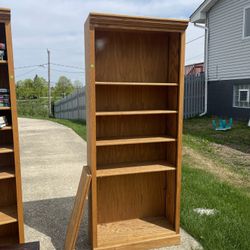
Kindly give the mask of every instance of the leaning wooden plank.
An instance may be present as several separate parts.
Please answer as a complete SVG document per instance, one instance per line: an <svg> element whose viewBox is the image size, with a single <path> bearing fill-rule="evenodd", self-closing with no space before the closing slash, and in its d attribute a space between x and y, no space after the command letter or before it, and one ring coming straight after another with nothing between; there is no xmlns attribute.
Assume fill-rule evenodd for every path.
<svg viewBox="0 0 250 250"><path fill-rule="evenodd" d="M81 177L76 196L73 209L70 220L68 225L65 242L64 249L67 250L71 250L75 249L75 246L79 231L80 225L82 218L84 210L84 207L87 195L89 191L91 180L91 175L87 166L86 165L83 169Z"/></svg>

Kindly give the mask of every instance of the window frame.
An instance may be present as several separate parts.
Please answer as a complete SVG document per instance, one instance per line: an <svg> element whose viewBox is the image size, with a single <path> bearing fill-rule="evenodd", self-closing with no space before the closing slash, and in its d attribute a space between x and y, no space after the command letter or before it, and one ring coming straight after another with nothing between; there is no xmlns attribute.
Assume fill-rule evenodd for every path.
<svg viewBox="0 0 250 250"><path fill-rule="evenodd" d="M238 102L244 102L249 103L249 91L250 93L249 89L239 89L238 92L239 90ZM241 92L247 92L247 100L245 101L240 100L240 96L241 98L240 93Z"/></svg>
<svg viewBox="0 0 250 250"><path fill-rule="evenodd" d="M246 21L245 23L246 17L246 10L249 9L250 9L250 5L249 5L245 7L244 6L243 13L243 27L242 38L245 39L250 39L250 34L249 36L245 36L245 25Z"/></svg>
<svg viewBox="0 0 250 250"><path fill-rule="evenodd" d="M250 84L246 83L248 84L234 84L233 89L233 103L232 107L235 108L237 108L250 109ZM247 100L245 101L240 101L240 92L242 91L247 91L248 95L247 96ZM244 102L246 105L243 104ZM241 106L242 103L243 105ZM245 86L242 86L243 85Z"/></svg>

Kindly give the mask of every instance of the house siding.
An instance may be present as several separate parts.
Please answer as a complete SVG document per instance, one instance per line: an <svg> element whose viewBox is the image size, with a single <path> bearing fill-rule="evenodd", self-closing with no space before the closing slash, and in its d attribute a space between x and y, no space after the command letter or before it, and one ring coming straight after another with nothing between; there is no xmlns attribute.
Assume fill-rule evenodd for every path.
<svg viewBox="0 0 250 250"><path fill-rule="evenodd" d="M212 7L208 13L209 40L208 49L208 81L219 81L237 79L250 79L250 38L243 39L243 18L244 8L250 5L250 0L220 0Z"/></svg>

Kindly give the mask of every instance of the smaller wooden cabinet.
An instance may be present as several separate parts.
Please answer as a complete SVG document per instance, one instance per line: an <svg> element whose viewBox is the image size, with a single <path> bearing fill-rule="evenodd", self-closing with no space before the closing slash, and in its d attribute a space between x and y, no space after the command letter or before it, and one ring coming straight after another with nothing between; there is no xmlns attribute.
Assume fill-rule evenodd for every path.
<svg viewBox="0 0 250 250"><path fill-rule="evenodd" d="M5 128L0 128L0 207L0 246L5 245L24 242L23 213L20 167L19 148L18 135L17 114L16 99L13 60L12 43L10 21L10 10L6 9L0 9L0 37L1 49L4 49L4 55L0 62L0 88L2 95L5 90L6 92L4 98L5 100L1 102L0 109L0 116L6 117L8 124Z"/></svg>
<svg viewBox="0 0 250 250"><path fill-rule="evenodd" d="M180 243L180 196L181 174L181 150L183 107L184 61L185 32L188 22L181 20L145 18L99 14L90 14L85 24L86 85L87 103L88 163L92 176L90 203L90 235L93 249L147 249Z"/></svg>

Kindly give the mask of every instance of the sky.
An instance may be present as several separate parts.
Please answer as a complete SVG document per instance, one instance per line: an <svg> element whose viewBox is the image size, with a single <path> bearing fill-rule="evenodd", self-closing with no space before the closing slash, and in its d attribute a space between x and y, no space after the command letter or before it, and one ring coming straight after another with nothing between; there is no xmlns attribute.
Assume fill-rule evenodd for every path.
<svg viewBox="0 0 250 250"><path fill-rule="evenodd" d="M187 19L201 3L204 0L38 0L0 0L1 7L10 8L12 13L12 34L14 53L15 75L17 80L32 78L37 74L47 79L47 65L42 65L47 63L47 48L51 53L51 76L52 86L62 74L74 81L79 80L84 84L85 80L84 71L84 22L90 12L99 12L153 17L168 18L176 18ZM189 24L186 35L186 64L190 64L203 61L204 53L204 30L193 26L193 24ZM191 40L198 38L195 42Z"/></svg>

